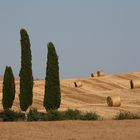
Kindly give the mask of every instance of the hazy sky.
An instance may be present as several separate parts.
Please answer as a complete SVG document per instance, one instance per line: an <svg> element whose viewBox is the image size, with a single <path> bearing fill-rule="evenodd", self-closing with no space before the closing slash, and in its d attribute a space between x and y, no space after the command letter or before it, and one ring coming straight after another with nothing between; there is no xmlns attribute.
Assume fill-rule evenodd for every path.
<svg viewBox="0 0 140 140"><path fill-rule="evenodd" d="M109 74L136 71L140 70L140 0L0 0L0 74L4 74L6 64L12 66L15 75L18 75L20 68L20 28L26 28L30 37L33 61L32 59L34 77L40 78L44 78L46 69L47 53L47 42L52 41L56 47L59 58L60 68L60 77L63 78L87 76L92 72L102 69Z"/></svg>

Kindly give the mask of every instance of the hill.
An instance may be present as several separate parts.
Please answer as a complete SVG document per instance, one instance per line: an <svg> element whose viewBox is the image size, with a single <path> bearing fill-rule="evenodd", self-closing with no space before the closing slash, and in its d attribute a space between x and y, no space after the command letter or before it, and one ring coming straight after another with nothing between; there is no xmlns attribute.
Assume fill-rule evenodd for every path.
<svg viewBox="0 0 140 140"><path fill-rule="evenodd" d="M60 110L63 110L69 108L74 108L84 111L95 111L101 115L105 118L110 118L112 117L121 110L135 112L140 112L140 89L135 89L131 90L130 87L130 80L135 79L140 79L140 72L131 72L133 73L121 74L109 75L107 76L94 78L88 77L81 78L67 79L61 80L62 101ZM45 111L45 110L42 104L43 104L44 90L44 80L38 80L34 81L34 90L33 107L34 107L41 111ZM121 98L122 103L121 107L108 107L106 102L106 98L107 96L111 96L113 95L119 95ZM16 98L14 102L14 109L19 109L19 101L18 97L19 91L19 82L20 81L16 80ZM83 86L75 88L73 83L76 81L81 81ZM1 100L2 94L0 94L0 108L2 111ZM2 81L0 81L0 92L2 92Z"/></svg>

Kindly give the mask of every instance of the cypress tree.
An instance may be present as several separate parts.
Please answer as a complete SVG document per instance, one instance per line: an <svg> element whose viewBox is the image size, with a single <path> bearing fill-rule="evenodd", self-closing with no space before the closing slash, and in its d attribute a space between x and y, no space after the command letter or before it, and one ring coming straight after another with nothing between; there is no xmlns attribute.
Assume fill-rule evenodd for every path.
<svg viewBox="0 0 140 140"><path fill-rule="evenodd" d="M60 83L59 76L59 71L58 56L57 56L55 48L52 42L50 42L49 44L48 42L48 46L47 63L46 74L45 83L45 87L44 102L44 106L47 111L49 110L58 109L60 107L61 99Z"/></svg>
<svg viewBox="0 0 140 140"><path fill-rule="evenodd" d="M31 49L30 41L27 31L25 29L21 29L20 31L21 41L20 39L21 43L21 67L19 75L20 77L20 92L19 97L20 103L20 107L22 111L26 111L28 108L28 107L32 105L33 89L33 83L32 66L32 61L31 63L32 59L31 51L30 47Z"/></svg>
<svg viewBox="0 0 140 140"><path fill-rule="evenodd" d="M4 75L3 84L3 92L2 101L3 109L6 110L10 110L8 109L12 108L13 102L15 98L15 81L14 76L12 70L12 68L7 66L6 66Z"/></svg>

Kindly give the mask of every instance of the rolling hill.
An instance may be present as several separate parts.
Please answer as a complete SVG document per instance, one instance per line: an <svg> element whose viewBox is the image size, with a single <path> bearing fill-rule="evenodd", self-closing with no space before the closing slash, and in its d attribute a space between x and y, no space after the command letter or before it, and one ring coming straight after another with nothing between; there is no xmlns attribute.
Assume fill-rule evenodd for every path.
<svg viewBox="0 0 140 140"><path fill-rule="evenodd" d="M62 101L60 110L64 110L68 108L78 109L84 111L95 111L99 114L105 118L111 118L117 113L121 110L135 112L140 112L140 90L139 88L135 89L130 89L130 80L135 79L140 79L140 72L131 72L133 73L122 74L108 75L108 76L92 78L90 77L77 78L71 79L67 79L61 80ZM44 87L44 81L42 80L38 80L34 81L34 90L33 105L31 105L41 111L45 111L44 106L43 108ZM108 107L106 101L106 97L109 96L120 95L122 104L121 107ZM15 99L13 108L17 110L19 109L19 101L18 97L19 91L19 82L20 81L16 80L16 99ZM0 82L0 110L2 110L1 100L2 96L2 79ZM74 83L75 81L79 81L83 84L82 85L81 87L74 87Z"/></svg>

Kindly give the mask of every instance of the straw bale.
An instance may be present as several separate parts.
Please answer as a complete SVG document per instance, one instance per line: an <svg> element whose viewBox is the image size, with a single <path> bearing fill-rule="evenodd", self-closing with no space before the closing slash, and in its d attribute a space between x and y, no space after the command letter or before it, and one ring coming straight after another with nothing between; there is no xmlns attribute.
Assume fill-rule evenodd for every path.
<svg viewBox="0 0 140 140"><path fill-rule="evenodd" d="M140 79L136 79L134 80L130 80L130 88L132 89L136 88L140 88Z"/></svg>
<svg viewBox="0 0 140 140"><path fill-rule="evenodd" d="M91 77L97 77L97 73L91 73Z"/></svg>
<svg viewBox="0 0 140 140"><path fill-rule="evenodd" d="M108 106L113 107L120 107L121 105L121 100L119 96L111 96L113 97L109 96L107 98L107 102Z"/></svg>
<svg viewBox="0 0 140 140"><path fill-rule="evenodd" d="M82 85L83 84L79 81L75 82L74 81L74 86L77 87L81 87Z"/></svg>
<svg viewBox="0 0 140 140"><path fill-rule="evenodd" d="M101 71L97 71L97 75L98 77L105 76L105 74L103 70L99 70Z"/></svg>

